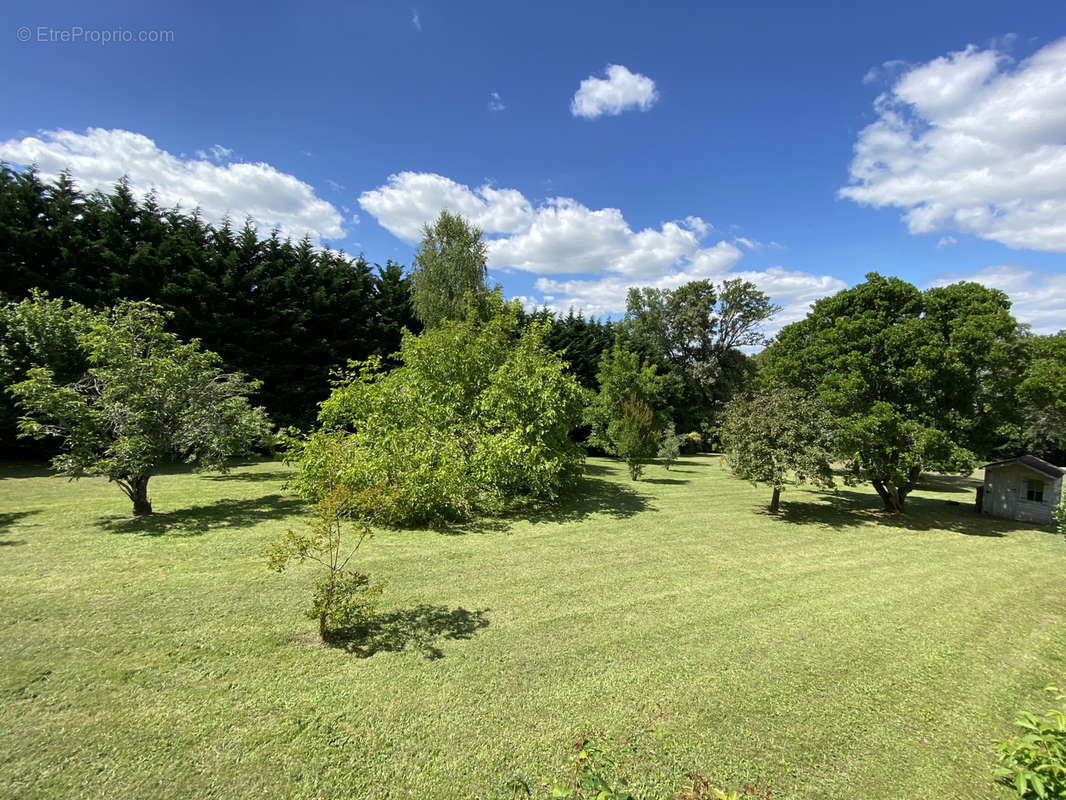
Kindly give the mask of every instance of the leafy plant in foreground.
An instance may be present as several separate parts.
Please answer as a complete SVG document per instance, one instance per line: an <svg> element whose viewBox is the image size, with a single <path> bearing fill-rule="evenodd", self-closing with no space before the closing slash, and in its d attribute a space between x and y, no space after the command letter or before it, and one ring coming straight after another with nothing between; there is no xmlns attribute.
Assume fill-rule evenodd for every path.
<svg viewBox="0 0 1066 800"><path fill-rule="evenodd" d="M679 459L683 438L676 433L673 421L669 422L663 432L658 451L657 456L662 462L664 467L668 470Z"/></svg>
<svg viewBox="0 0 1066 800"><path fill-rule="evenodd" d="M368 575L348 568L349 563L364 542L373 536L373 520L386 515L386 510L393 501L392 495L384 486L355 490L341 479L351 454L341 434L335 433L326 437L326 446L320 450L326 462L318 474L323 478L312 490L303 484L314 502L306 533L289 531L277 538L265 555L269 569L282 573L291 563L315 562L325 569L312 582L312 601L306 613L309 618L317 620L320 637L325 641L332 633L357 626L375 614L378 599L384 588L384 583L372 584ZM345 535L349 527L354 528L354 545Z"/></svg>
<svg viewBox="0 0 1066 800"><path fill-rule="evenodd" d="M998 745L999 757L1002 765L995 773L1013 787L1020 797L1059 800L1066 798L1066 696L1057 687L1046 687L1060 705L1039 717L1027 712L1020 713L1013 724L1023 732L1019 736Z"/></svg>

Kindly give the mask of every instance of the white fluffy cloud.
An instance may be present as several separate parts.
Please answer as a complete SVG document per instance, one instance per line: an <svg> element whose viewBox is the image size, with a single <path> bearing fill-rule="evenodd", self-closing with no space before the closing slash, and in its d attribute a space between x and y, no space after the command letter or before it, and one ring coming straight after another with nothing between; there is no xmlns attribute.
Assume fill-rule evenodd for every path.
<svg viewBox="0 0 1066 800"><path fill-rule="evenodd" d="M840 190L840 196L875 207L893 206L904 209L904 218L911 233L964 232L1014 248L1066 252L1066 38L1047 45L1018 65L996 50L970 47L906 70L874 104L878 119L859 134L850 171L851 185Z"/></svg>
<svg viewBox="0 0 1066 800"><path fill-rule="evenodd" d="M1029 323L1035 332L1045 334L1053 333L1066 328L1066 274L1046 274L1016 264L993 265L969 274L947 274L933 281L933 286L942 286L962 280L977 282L988 287L1002 290L1008 294L1012 302L1012 312L1019 321Z"/></svg>
<svg viewBox="0 0 1066 800"><path fill-rule="evenodd" d="M359 198L360 206L376 218L381 225L396 236L412 244L421 238L423 225L431 221L444 209L463 215L487 233L511 233L524 229L533 219L532 205L517 190L498 190L487 184L473 190L466 186L434 173L401 172L388 177L386 185L363 193Z"/></svg>
<svg viewBox="0 0 1066 800"><path fill-rule="evenodd" d="M360 196L360 205L388 230L411 243L420 239L422 226L444 209L463 214L488 233L489 266L494 270L515 269L541 276L534 283L539 296L520 297L527 307L545 305L564 312L570 308L592 315L624 313L626 293L631 286L674 288L692 280L741 277L754 282L785 307L779 319L784 322L803 317L811 301L845 287L844 282L828 276L792 271L776 266L763 271L732 272L744 254L737 244L729 241L705 242L713 227L696 215L635 231L617 208L591 209L571 198L551 198L536 207L517 190L484 186L474 189L436 174L407 172L390 176L385 185ZM760 246L755 240L738 238L737 242L748 248Z"/></svg>
<svg viewBox="0 0 1066 800"><path fill-rule="evenodd" d="M629 71L625 66L612 64L606 67L606 78L591 76L582 81L571 102L571 112L574 116L590 119L594 119L604 115L614 116L631 109L646 111L652 107L659 98L654 81L649 77Z"/></svg>
<svg viewBox="0 0 1066 800"><path fill-rule="evenodd" d="M0 141L0 159L23 165L36 164L43 177L51 178L68 168L82 189L108 191L123 175L127 176L132 189L140 196L153 189L163 206L180 205L189 210L199 207L208 220L217 222L229 214L242 221L246 214L265 228L279 227L284 234L299 238L308 233L314 241L344 237L341 213L331 204L316 196L310 185L265 163L214 163L228 158L233 151L218 144L196 159L181 158L159 148L151 138L130 131L89 128L84 134L63 130L41 132L39 136Z"/></svg>

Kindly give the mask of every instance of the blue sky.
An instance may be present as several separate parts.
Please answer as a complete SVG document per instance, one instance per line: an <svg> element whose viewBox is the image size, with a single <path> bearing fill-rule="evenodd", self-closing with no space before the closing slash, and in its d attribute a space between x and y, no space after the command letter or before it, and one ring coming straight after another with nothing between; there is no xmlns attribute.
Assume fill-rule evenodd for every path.
<svg viewBox="0 0 1066 800"><path fill-rule="evenodd" d="M153 185L164 200L202 206L209 217L244 216L376 260L409 263L419 224L447 206L477 220L491 241L490 272L511 297L596 314L618 314L628 285L675 286L687 279L744 276L761 285L785 307L778 323L801 317L811 300L858 281L872 269L925 285L967 277L1007 290L1019 316L1044 332L1066 327L1066 21L1061 2L818 4L529 4L470 3L174 4L170 6L105 2L8 3L0 68L9 79L0 124L0 158L20 165L35 160L46 175L68 166L87 189L106 185L125 172L141 191Z"/></svg>

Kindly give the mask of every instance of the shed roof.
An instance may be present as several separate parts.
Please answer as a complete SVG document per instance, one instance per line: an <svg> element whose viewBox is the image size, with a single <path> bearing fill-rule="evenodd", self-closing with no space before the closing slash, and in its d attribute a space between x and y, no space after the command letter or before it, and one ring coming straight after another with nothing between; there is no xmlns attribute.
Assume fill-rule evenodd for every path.
<svg viewBox="0 0 1066 800"><path fill-rule="evenodd" d="M1019 464L1028 467L1052 478L1061 478L1066 472L1065 470L1035 456L1027 454L1014 458L992 463L985 466L984 469L992 469Z"/></svg>

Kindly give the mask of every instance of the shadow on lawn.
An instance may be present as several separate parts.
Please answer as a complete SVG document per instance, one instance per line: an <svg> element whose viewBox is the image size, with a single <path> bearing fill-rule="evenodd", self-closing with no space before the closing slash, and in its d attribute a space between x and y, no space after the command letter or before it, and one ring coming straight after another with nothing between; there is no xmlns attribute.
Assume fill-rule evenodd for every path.
<svg viewBox="0 0 1066 800"><path fill-rule="evenodd" d="M1044 526L991 517L976 513L970 503L952 505L942 499L910 496L907 500L904 514L886 514L881 509L879 500L875 495L849 490L839 490L834 494L824 494L821 502L791 501L786 493L782 498L781 511L776 515L770 515L765 507L759 511L763 514L792 524L811 525L839 529L870 523L917 532L944 530L966 535L1001 538L1012 532L1051 529Z"/></svg>
<svg viewBox="0 0 1066 800"><path fill-rule="evenodd" d="M305 509L301 500L276 494L242 500L224 499L205 505L192 506L187 508L140 517L103 517L98 522L99 526L114 533L137 534L148 536L196 536L204 534L212 529L247 527L269 520L277 520L296 515Z"/></svg>
<svg viewBox="0 0 1066 800"><path fill-rule="evenodd" d="M514 522L524 520L534 523L564 523L579 522L593 515L604 515L614 519L626 519L644 511L655 510L646 497L628 486L612 481L586 475L579 479L553 504L535 504L523 507L497 517L483 518L439 529L443 533L453 535L508 530Z"/></svg>
<svg viewBox="0 0 1066 800"><path fill-rule="evenodd" d="M282 482L294 476L291 471L275 470L277 471L255 472L246 472L238 473L232 472L224 474L205 476L202 479L213 481L224 482L228 481L241 482Z"/></svg>
<svg viewBox="0 0 1066 800"><path fill-rule="evenodd" d="M364 625L333 632L326 641L328 645L345 650L361 658L368 658L379 652L398 652L410 647L420 652L428 659L439 659L444 655L438 644L441 639L470 639L476 632L489 624L486 613L489 609L472 611L462 608L449 609L445 606L434 606L423 604L411 608L377 614Z"/></svg>
<svg viewBox="0 0 1066 800"><path fill-rule="evenodd" d="M7 529L13 525L26 517L39 513L41 510L36 510L0 513L0 536L1 538L11 532ZM17 546L26 544L26 540L11 540L0 538L0 543L0 547L5 546Z"/></svg>

